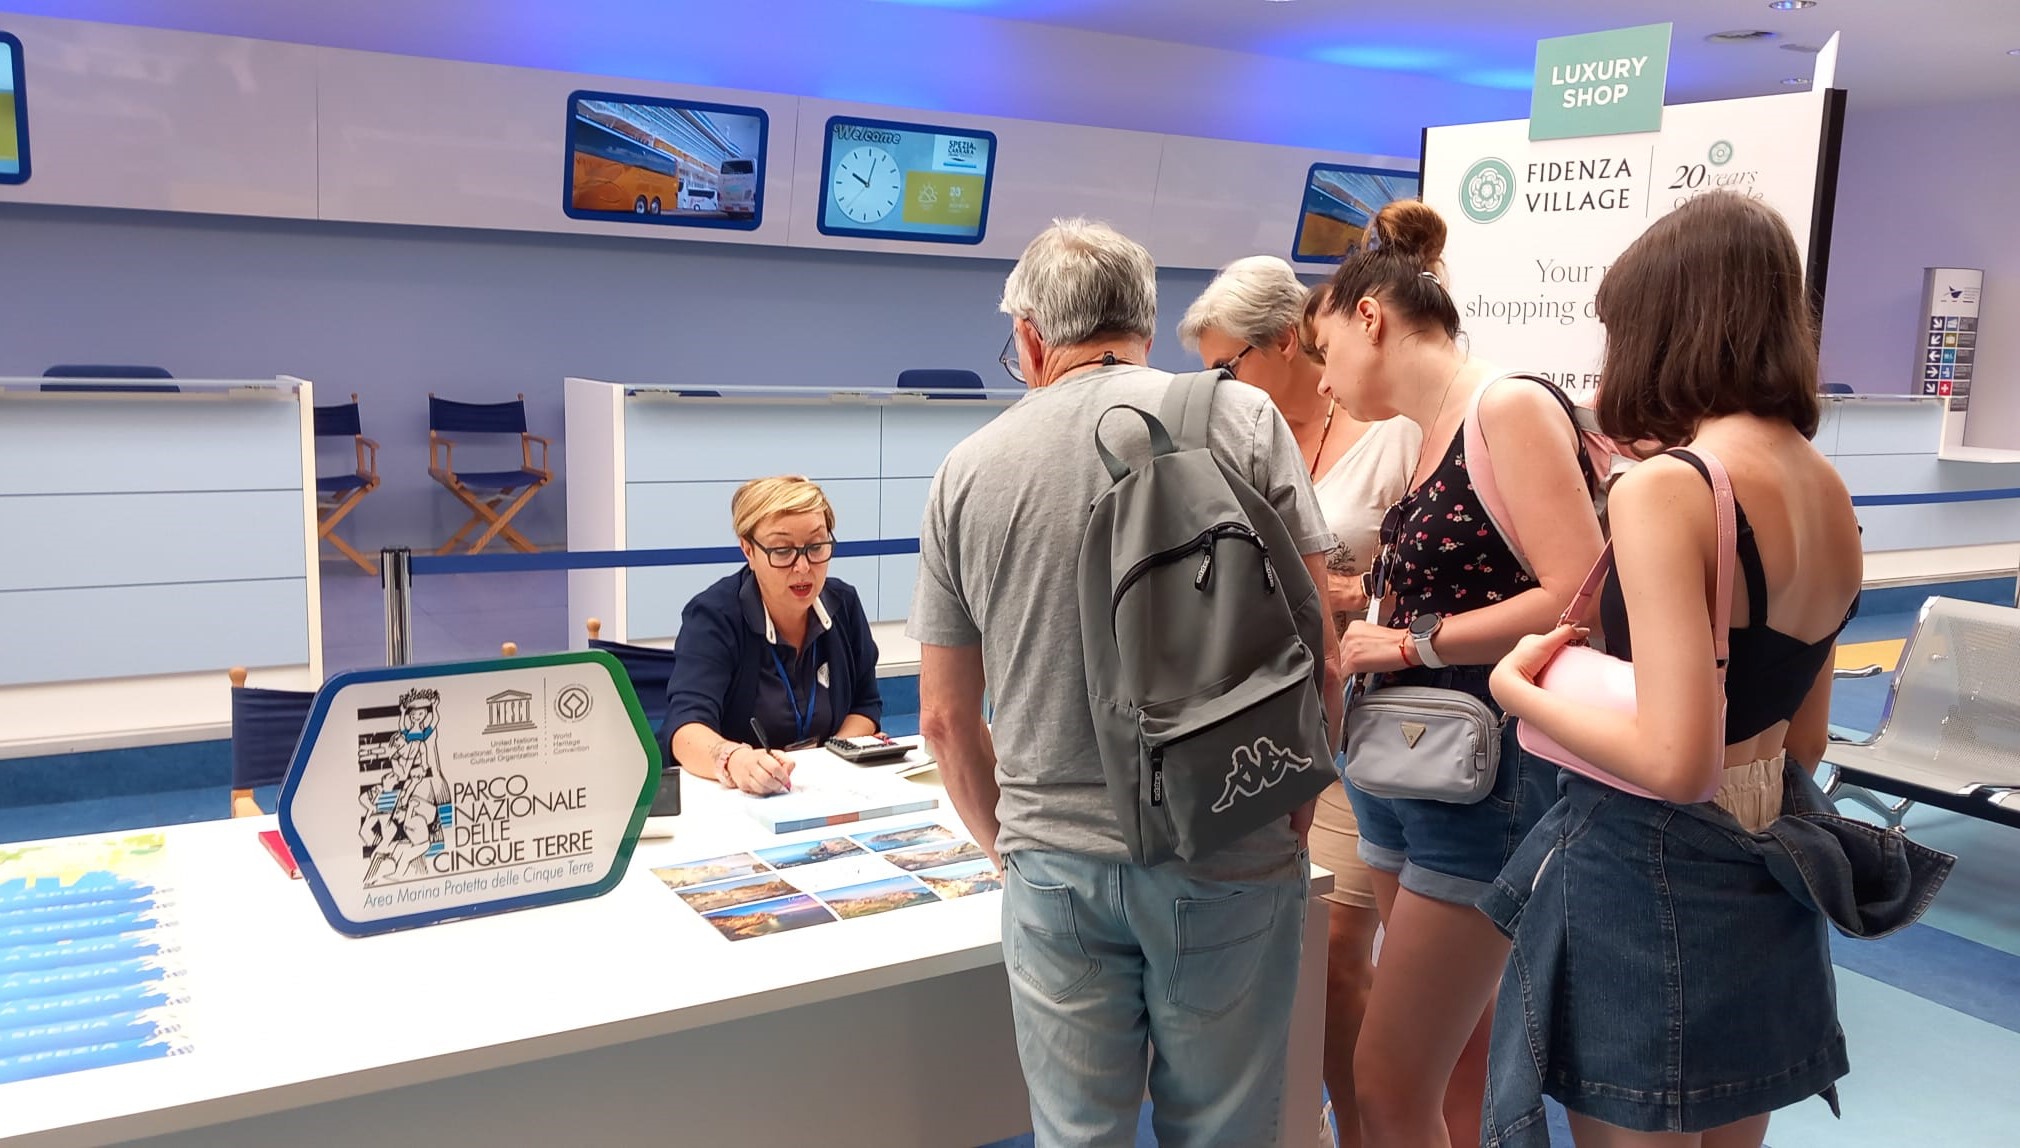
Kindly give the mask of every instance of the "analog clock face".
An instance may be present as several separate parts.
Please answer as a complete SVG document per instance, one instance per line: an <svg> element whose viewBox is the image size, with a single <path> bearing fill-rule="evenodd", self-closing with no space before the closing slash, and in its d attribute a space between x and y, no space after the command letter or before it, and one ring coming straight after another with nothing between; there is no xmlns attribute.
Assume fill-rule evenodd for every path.
<svg viewBox="0 0 2020 1148"><path fill-rule="evenodd" d="M873 224L887 217L896 206L901 196L902 176L893 157L884 149L872 146L860 146L849 152L835 164L831 185L831 194L836 204L848 218L860 224Z"/></svg>

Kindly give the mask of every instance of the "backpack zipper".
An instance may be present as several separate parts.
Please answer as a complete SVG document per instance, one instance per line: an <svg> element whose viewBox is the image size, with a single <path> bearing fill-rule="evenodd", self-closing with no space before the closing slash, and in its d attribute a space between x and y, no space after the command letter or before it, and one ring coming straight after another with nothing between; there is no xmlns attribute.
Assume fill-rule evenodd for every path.
<svg viewBox="0 0 2020 1148"><path fill-rule="evenodd" d="M1203 552L1202 560L1194 578L1195 590L1205 591L1210 583L1214 559L1214 546L1223 537L1240 539L1253 545L1261 552L1265 593L1274 594L1279 583L1266 542L1250 527L1237 523L1223 523L1213 526L1185 544L1152 554L1138 561L1127 571L1114 592L1111 603L1111 631L1114 627L1114 615L1124 594L1153 568L1182 558L1194 552Z"/></svg>

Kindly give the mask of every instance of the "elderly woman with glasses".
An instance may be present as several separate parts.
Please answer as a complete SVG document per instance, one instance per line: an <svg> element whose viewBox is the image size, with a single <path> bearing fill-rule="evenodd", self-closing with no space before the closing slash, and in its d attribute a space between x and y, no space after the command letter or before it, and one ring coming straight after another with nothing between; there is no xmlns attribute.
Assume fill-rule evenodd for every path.
<svg viewBox="0 0 2020 1148"><path fill-rule="evenodd" d="M876 678L878 651L856 589L826 573L835 546L833 509L819 487L802 477L770 477L744 483L731 500L733 524L748 565L702 591L685 608L667 697L671 751L683 770L751 794L778 794L791 789L792 760L780 751L876 733L883 709Z"/></svg>

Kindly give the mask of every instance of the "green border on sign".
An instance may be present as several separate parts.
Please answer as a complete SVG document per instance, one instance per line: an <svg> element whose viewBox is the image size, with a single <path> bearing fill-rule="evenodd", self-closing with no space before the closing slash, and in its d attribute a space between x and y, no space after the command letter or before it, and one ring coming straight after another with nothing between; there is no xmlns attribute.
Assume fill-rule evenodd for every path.
<svg viewBox="0 0 2020 1148"><path fill-rule="evenodd" d="M663 759L626 670L614 656L599 649L465 662L389 667L344 672L332 676L318 690L282 789L279 812L282 836L300 865L303 877L330 925L342 934L359 937L598 897L609 893L625 878L635 847L660 783ZM347 918L336 908L311 851L307 849L295 825L293 804L303 766L312 752L336 695L351 684L410 681L557 665L593 664L603 667L622 700L645 754L646 776L608 873L595 884L359 923Z"/></svg>

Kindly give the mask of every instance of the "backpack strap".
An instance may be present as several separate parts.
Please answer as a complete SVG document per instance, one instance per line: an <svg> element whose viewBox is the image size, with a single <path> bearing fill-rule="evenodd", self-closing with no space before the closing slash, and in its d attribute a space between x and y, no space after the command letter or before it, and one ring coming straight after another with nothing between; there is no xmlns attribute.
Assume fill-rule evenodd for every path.
<svg viewBox="0 0 2020 1148"><path fill-rule="evenodd" d="M1213 398L1216 387L1221 380L1232 377L1226 370L1211 370L1174 375L1159 411L1159 419L1179 449L1207 448Z"/></svg>
<svg viewBox="0 0 2020 1148"><path fill-rule="evenodd" d="M1480 407L1483 396L1496 384L1508 379L1524 379L1542 386L1562 407L1571 421L1574 434L1574 449L1589 493L1597 494L1601 483L1585 445L1586 425L1580 419L1579 410L1558 387L1538 375L1511 373L1487 381L1475 389L1470 399L1462 424L1463 445L1468 478L1490 522L1507 545L1524 572L1534 578L1535 573L1514 531L1512 511L1498 486L1489 449L1480 418Z"/></svg>

